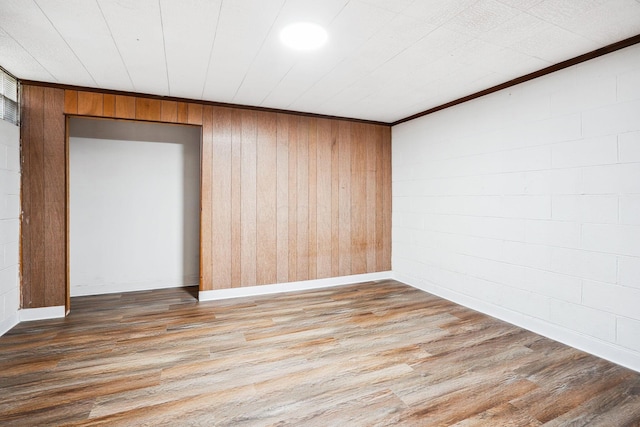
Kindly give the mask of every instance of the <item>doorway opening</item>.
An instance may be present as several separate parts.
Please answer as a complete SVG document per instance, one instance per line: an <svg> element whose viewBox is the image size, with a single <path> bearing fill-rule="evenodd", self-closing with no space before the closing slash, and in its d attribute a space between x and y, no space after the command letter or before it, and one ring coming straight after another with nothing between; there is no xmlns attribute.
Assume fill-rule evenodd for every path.
<svg viewBox="0 0 640 427"><path fill-rule="evenodd" d="M69 117L68 159L69 283L68 295L72 297L167 288L198 286L200 274L200 163L201 127L134 121Z"/></svg>

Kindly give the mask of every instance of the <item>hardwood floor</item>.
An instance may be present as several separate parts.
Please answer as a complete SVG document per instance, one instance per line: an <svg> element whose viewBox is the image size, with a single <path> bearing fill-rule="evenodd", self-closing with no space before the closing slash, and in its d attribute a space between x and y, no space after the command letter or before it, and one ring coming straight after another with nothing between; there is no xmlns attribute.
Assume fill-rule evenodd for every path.
<svg viewBox="0 0 640 427"><path fill-rule="evenodd" d="M377 426L399 425L420 426L546 426L640 426L640 374L391 280L296 293L199 303L193 289L176 289L72 298L72 313L65 319L21 323L0 339L0 425L84 425Z"/></svg>

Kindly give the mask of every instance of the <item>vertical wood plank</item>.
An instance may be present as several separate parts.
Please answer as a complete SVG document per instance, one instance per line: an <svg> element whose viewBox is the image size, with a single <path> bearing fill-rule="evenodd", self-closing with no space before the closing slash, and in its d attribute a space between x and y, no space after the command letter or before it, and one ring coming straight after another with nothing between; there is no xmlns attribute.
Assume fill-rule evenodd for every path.
<svg viewBox="0 0 640 427"><path fill-rule="evenodd" d="M289 150L288 165L289 176L288 180L289 184L288 193L288 204L289 208L288 213L288 245L289 257L288 266L289 270L288 277L288 281L296 281L298 268L297 264L298 258L298 226L297 222L298 214L297 192L298 188L297 180L298 157L298 117L293 116L289 116L288 143Z"/></svg>
<svg viewBox="0 0 640 427"><path fill-rule="evenodd" d="M115 117L115 95L111 94L104 94L103 101L103 117Z"/></svg>
<svg viewBox="0 0 640 427"><path fill-rule="evenodd" d="M283 283L288 282L289 274L289 233L288 221L289 217L289 184L288 180L289 176L289 168L288 164L289 156L288 138L289 134L289 116L278 112L276 116L277 124L277 159L276 157L277 181L277 247L277 283Z"/></svg>
<svg viewBox="0 0 640 427"><path fill-rule="evenodd" d="M391 127L359 124L341 120L317 119L280 113L276 114L125 96L24 86L21 136L23 143L22 205L25 219L22 225L22 247L23 307L58 305L64 288L50 283L66 284L66 247L56 247L66 240L66 198L64 113L188 123L203 126L201 224L202 236L201 269L203 290L271 283L389 270L391 266ZM60 181L65 186L60 193Z"/></svg>
<svg viewBox="0 0 640 427"><path fill-rule="evenodd" d="M71 309L70 282L70 249L69 240L70 221L69 208L70 204L69 181L69 175L70 171L69 166L69 155L70 117L66 116L64 121L65 129L65 201L64 199L65 207L65 219L66 233L64 242L65 246L65 272L66 276L65 281L65 290L66 294L65 303L65 315L68 315Z"/></svg>
<svg viewBox="0 0 640 427"><path fill-rule="evenodd" d="M384 170L385 164L385 148L383 138L384 128L379 126L376 130L376 192L375 205L376 217L375 221L376 257L376 271L384 271L386 264L384 257L385 254L383 249L384 241L384 210L385 174Z"/></svg>
<svg viewBox="0 0 640 427"><path fill-rule="evenodd" d="M116 95L116 106L115 117L125 119L134 119L136 115L136 97Z"/></svg>
<svg viewBox="0 0 640 427"><path fill-rule="evenodd" d="M275 113L257 112L257 119L257 230L257 284L273 284L277 282L277 149L277 119Z"/></svg>
<svg viewBox="0 0 640 427"><path fill-rule="evenodd" d="M376 208L376 154L378 143L378 126L367 125L366 128L366 141L365 139L366 149L366 202L365 211L366 219L365 223L366 227L366 244L365 248L366 260L366 272L373 272L377 271L376 256L376 219L377 215Z"/></svg>
<svg viewBox="0 0 640 427"><path fill-rule="evenodd" d="M256 285L256 213L256 141L257 137L256 120L256 111L244 110L241 114L242 118L241 175L241 256L242 263L241 274L241 286L252 286Z"/></svg>
<svg viewBox="0 0 640 427"><path fill-rule="evenodd" d="M64 113L69 114L76 115L78 112L78 95L76 90L65 90L64 109ZM23 86L26 87L28 86Z"/></svg>
<svg viewBox="0 0 640 427"><path fill-rule="evenodd" d="M340 186L340 172L341 168L340 151L339 136L340 122L332 119L331 124L331 275L335 277L340 275L340 229L341 225L340 220L340 197L341 193Z"/></svg>
<svg viewBox="0 0 640 427"><path fill-rule="evenodd" d="M212 175L212 163L214 140L213 109L210 107L203 112L203 122L201 140L201 174L200 189L201 193L200 206L200 277L199 290L210 290L215 289L219 284L215 275L220 266L218 262L223 261L212 256L213 229L215 228L217 218L213 218L212 205L212 188L213 184Z"/></svg>
<svg viewBox="0 0 640 427"><path fill-rule="evenodd" d="M382 246L384 263L380 271L384 271L391 270L391 227L392 201L391 150L391 127L387 126L383 128L383 151L382 155L384 160L383 163L383 187L382 191L384 196L383 201L383 207L380 212L383 217L383 242Z"/></svg>
<svg viewBox="0 0 640 427"><path fill-rule="evenodd" d="M351 244L352 274L361 274L366 272L366 195L366 179L367 175L366 170L366 125L359 123L353 123L351 126L352 131L351 142Z"/></svg>
<svg viewBox="0 0 640 427"><path fill-rule="evenodd" d="M135 117L137 120L154 121L159 121L161 117L161 101L159 100L140 97L136 97L135 113ZM200 125L202 122L202 112L200 112Z"/></svg>
<svg viewBox="0 0 640 427"><path fill-rule="evenodd" d="M242 232L241 225L242 221L241 210L241 195L242 179L241 175L242 161L242 117L241 110L235 109L231 111L231 136L232 140L231 155L231 210L232 220L231 224L232 244L231 260L232 286L237 287L241 286L242 278L242 254L241 250L242 246Z"/></svg>
<svg viewBox="0 0 640 427"><path fill-rule="evenodd" d="M26 308L30 307L32 299L32 286L33 280L31 272L32 271L33 253L31 242L32 229L31 222L32 211L31 206L31 160L32 143L30 130L32 117L31 110L33 107L31 99L32 93L32 86L24 85L22 89L21 97L22 101L20 134L21 144L21 203L22 215L20 227L20 234L21 242L20 246L21 254L20 266L21 272L21 300L20 304L21 308Z"/></svg>
<svg viewBox="0 0 640 427"><path fill-rule="evenodd" d="M351 122L340 121L339 126L338 142L339 146L339 160L340 164L339 177L339 243L338 247L339 253L339 276L348 275L352 274L351 261L351 247L352 243L351 238L351 145Z"/></svg>
<svg viewBox="0 0 640 427"><path fill-rule="evenodd" d="M213 234L207 236L210 240L212 260L214 264L213 275L213 289L232 288L232 244L231 225L232 217L231 212L232 184L231 167L232 169L231 138L231 111L225 108L214 108L211 114L208 110L211 108L207 106L204 108L203 131L211 124L213 128L213 141L212 176L211 193L206 201L203 192L203 206L209 206L212 213L210 219L213 223L212 230ZM203 164L203 174L205 169Z"/></svg>
<svg viewBox="0 0 640 427"><path fill-rule="evenodd" d="M309 126L310 118L301 116L298 119L297 162L297 269L296 280L307 280L309 277L309 255L308 251L309 239Z"/></svg>
<svg viewBox="0 0 640 427"><path fill-rule="evenodd" d="M161 116L160 121L168 123L175 123L178 121L178 117L177 102L175 101L171 101L161 100Z"/></svg>
<svg viewBox="0 0 640 427"><path fill-rule="evenodd" d="M44 150L44 236L44 262L45 292L43 306L54 306L65 305L66 301L66 200L66 177L64 165L66 164L66 151L64 109L64 89L44 88L44 120L43 125L45 140L43 144Z"/></svg>
<svg viewBox="0 0 640 427"><path fill-rule="evenodd" d="M309 123L308 165L308 180L309 184L308 203L308 219L308 279L317 279L317 259L318 255L317 242L317 118L310 118Z"/></svg>
<svg viewBox="0 0 640 427"><path fill-rule="evenodd" d="M177 105L177 119L178 123L187 124L188 124L188 104L184 102L178 102Z"/></svg>
<svg viewBox="0 0 640 427"><path fill-rule="evenodd" d="M203 104L189 103L188 106L188 118L187 120L188 124L200 125L202 124L202 120Z"/></svg>
<svg viewBox="0 0 640 427"><path fill-rule="evenodd" d="M317 191L315 203L317 207L316 211L317 217L317 278L326 278L331 277L332 263L331 255L332 233L332 147L331 121L327 119L319 119L317 127L317 172L316 177Z"/></svg>
<svg viewBox="0 0 640 427"><path fill-rule="evenodd" d="M99 116L103 116L103 94L99 93L92 92L78 91L78 115Z"/></svg>
<svg viewBox="0 0 640 427"><path fill-rule="evenodd" d="M45 307L45 294L46 290L45 279L45 211L45 172L44 143L45 139L44 128L44 89L40 87L30 87L28 102L29 150L29 169L22 172L28 177L30 216L24 220L29 224L30 253L23 253L23 258L31 258L29 274L31 281L22 285L29 288L28 294L30 298L24 303L25 308Z"/></svg>

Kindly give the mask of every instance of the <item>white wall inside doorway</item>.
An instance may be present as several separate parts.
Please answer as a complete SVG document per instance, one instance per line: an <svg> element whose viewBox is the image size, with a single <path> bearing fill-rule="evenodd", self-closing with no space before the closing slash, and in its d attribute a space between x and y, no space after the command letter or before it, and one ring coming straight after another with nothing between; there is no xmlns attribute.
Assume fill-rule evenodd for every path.
<svg viewBox="0 0 640 427"><path fill-rule="evenodd" d="M195 285L199 278L200 127L182 126L140 122L71 118L69 144L70 296L88 295Z"/></svg>

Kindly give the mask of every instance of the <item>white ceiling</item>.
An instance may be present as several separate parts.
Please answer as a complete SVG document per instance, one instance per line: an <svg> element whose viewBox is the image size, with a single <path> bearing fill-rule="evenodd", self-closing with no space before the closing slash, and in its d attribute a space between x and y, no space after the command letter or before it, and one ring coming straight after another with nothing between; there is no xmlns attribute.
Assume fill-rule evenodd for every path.
<svg viewBox="0 0 640 427"><path fill-rule="evenodd" d="M640 33L640 0L0 0L0 65L21 79L299 111L387 122L394 121L624 39ZM326 27L330 38L327 46L315 52L288 51L279 41L279 31L287 24L299 20L316 22Z"/></svg>

